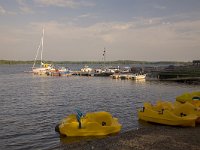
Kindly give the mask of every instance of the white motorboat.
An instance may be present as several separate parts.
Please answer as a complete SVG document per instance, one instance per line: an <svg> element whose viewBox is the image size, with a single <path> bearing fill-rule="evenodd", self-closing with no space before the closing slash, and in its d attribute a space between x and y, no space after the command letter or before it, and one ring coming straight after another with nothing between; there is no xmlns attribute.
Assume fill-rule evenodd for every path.
<svg viewBox="0 0 200 150"><path fill-rule="evenodd" d="M86 65L85 64L84 68L81 69L81 72L86 73L91 73L93 69Z"/></svg>
<svg viewBox="0 0 200 150"><path fill-rule="evenodd" d="M137 73L133 75L132 78L132 79L137 80L145 79L146 78L146 74L137 74Z"/></svg>

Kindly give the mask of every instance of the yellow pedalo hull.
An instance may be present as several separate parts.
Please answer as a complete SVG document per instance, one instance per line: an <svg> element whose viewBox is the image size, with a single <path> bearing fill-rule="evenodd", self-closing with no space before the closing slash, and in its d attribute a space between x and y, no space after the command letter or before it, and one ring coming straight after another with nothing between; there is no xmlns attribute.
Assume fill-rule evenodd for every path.
<svg viewBox="0 0 200 150"><path fill-rule="evenodd" d="M83 118L82 116L80 120L81 126L79 125L79 121L77 120L77 116L74 114L70 115L62 120L59 126L59 130L60 134L68 136L100 136L107 135L115 133L118 133L121 129L121 124L119 123L117 118L113 118L111 114L107 112L101 111L103 112L99 112L87 113Z"/></svg>
<svg viewBox="0 0 200 150"><path fill-rule="evenodd" d="M156 108L150 104L147 104L146 102L145 106L147 107L143 107L143 110L139 110L138 113L139 120L140 119L145 121L152 122L162 124L176 126L190 126L194 127L195 126L195 122L198 117L196 114L185 114L181 112L179 114L175 113L171 110L164 109L158 110L156 110Z"/></svg>
<svg viewBox="0 0 200 150"><path fill-rule="evenodd" d="M185 93L177 97L176 96L176 101L180 102L181 103L189 102L190 103L197 107L200 107L200 91L198 92Z"/></svg>

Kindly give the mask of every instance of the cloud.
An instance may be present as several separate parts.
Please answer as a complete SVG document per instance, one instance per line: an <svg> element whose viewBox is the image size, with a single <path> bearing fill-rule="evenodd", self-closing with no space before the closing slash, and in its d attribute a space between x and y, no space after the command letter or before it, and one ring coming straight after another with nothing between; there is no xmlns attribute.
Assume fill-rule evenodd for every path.
<svg viewBox="0 0 200 150"><path fill-rule="evenodd" d="M27 5L26 0L17 0L17 2L19 5L20 13L23 14L33 14L34 12L32 8L28 6L28 3Z"/></svg>
<svg viewBox="0 0 200 150"><path fill-rule="evenodd" d="M20 7L21 13L24 14L33 14L35 12L29 7Z"/></svg>
<svg viewBox="0 0 200 150"><path fill-rule="evenodd" d="M155 9L164 10L167 8L164 6L162 6L157 4L153 6Z"/></svg>
<svg viewBox="0 0 200 150"><path fill-rule="evenodd" d="M77 17L80 18L94 18L98 17L92 14L88 13L87 14L83 14Z"/></svg>
<svg viewBox="0 0 200 150"><path fill-rule="evenodd" d="M44 23L32 23L33 26L37 26L38 28L42 28L41 24L46 24L45 26L49 32L53 35L53 34L65 36L66 35L71 35L64 38L78 39L91 38L102 40L105 42L112 43L117 43L121 41L127 41L131 40L136 37L142 37L136 40L145 43L152 42L156 42L153 44L157 44L165 42L181 41L184 41L184 38L188 40L189 37L192 42L192 40L197 41L200 37L200 32L196 32L200 30L200 20L190 21L183 21L171 23L164 23L163 19L153 18L148 19L144 19L141 24L141 21L124 22L106 22L98 23L91 25L83 27L78 25L73 24L69 24L59 23L55 21L52 21ZM124 38L120 37L124 36ZM152 40L155 39L155 41Z"/></svg>
<svg viewBox="0 0 200 150"><path fill-rule="evenodd" d="M49 6L64 7L75 8L83 6L94 6L94 3L84 2L86 1L72 0L34 0L35 2L42 6Z"/></svg>
<svg viewBox="0 0 200 150"><path fill-rule="evenodd" d="M86 26L81 26L69 23L69 24L64 23L60 23L56 21L42 22L34 22L29 25L29 30L33 32L39 32L45 24L45 30L49 36L59 37L64 39L75 40L93 39L110 44L124 43L129 42L131 43L132 40L137 41L135 44L142 43L148 45L154 45L155 49L160 43L166 43L166 47L169 47L168 42L171 43L181 42L186 43L194 42L200 40L200 25L200 20L190 21L183 21L171 23L163 23L163 19L156 19L153 18L149 19L143 20L144 26L140 27L142 21L122 22L107 22L97 23L92 25ZM146 22L149 22L151 20L149 24L150 25L146 25ZM133 47L135 46L131 44Z"/></svg>
<svg viewBox="0 0 200 150"><path fill-rule="evenodd" d="M13 11L7 10L0 5L0 15L10 15L25 14L33 14L34 12L31 7L30 8L26 2L28 1L24 0L16 0L16 1L18 5L17 7L18 11L14 10L16 11Z"/></svg>
<svg viewBox="0 0 200 150"><path fill-rule="evenodd" d="M120 30L126 30L132 28L130 27L134 27L134 23L125 23L121 24L117 24L112 26L113 29Z"/></svg>
<svg viewBox="0 0 200 150"><path fill-rule="evenodd" d="M6 11L1 5L0 7L0 15L4 15L6 12Z"/></svg>
<svg viewBox="0 0 200 150"><path fill-rule="evenodd" d="M16 15L18 13L15 12L6 10L5 8L0 5L0 15Z"/></svg>
<svg viewBox="0 0 200 150"><path fill-rule="evenodd" d="M86 20L88 25L89 21L88 23L89 18L91 20L96 20L100 17L99 16L91 13L85 13L87 14L82 14L76 17L75 18L74 16L72 20L76 22L82 22L84 20ZM82 23L82 24L83 24L84 23Z"/></svg>
<svg viewBox="0 0 200 150"><path fill-rule="evenodd" d="M15 30L7 32L9 30L1 30L2 38L1 36L0 44L3 47L7 46L9 50L11 45L21 45L20 49L32 49L31 57L34 55L34 45L36 48L41 34L43 25L45 25L45 49L49 50L44 56L49 59L66 60L98 60L98 56L96 56L99 50L105 46L109 49L108 59L113 60L121 59L142 60L177 60L186 61L191 60L197 56L200 56L199 47L200 49L200 20L187 21L187 20L174 22L163 24L166 20L161 18L144 18L140 19L134 19L128 22L102 22L93 24L86 26L82 26L69 23L60 23L56 21L42 22L32 22L29 26L19 30ZM81 53L81 55L77 55L77 53ZM28 46L30 43L33 45ZM24 43L28 44L24 45Z"/></svg>

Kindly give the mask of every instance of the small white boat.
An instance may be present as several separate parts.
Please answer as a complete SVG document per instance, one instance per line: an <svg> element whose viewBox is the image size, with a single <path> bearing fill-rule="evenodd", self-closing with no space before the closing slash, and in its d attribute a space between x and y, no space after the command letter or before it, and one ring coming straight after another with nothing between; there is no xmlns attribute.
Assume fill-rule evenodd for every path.
<svg viewBox="0 0 200 150"><path fill-rule="evenodd" d="M115 70L110 68L103 68L101 69L95 69L94 72L94 76L110 76L114 74L115 72Z"/></svg>
<svg viewBox="0 0 200 150"><path fill-rule="evenodd" d="M62 67L58 69L59 72L61 76L71 76L72 75L72 71L68 68Z"/></svg>
<svg viewBox="0 0 200 150"><path fill-rule="evenodd" d="M80 75L83 76L92 76L93 74L93 69L86 65L85 64L84 69L83 67L80 71Z"/></svg>
<svg viewBox="0 0 200 150"><path fill-rule="evenodd" d="M128 73L116 73L110 76L114 79L125 79L140 80L145 80L146 76L146 74L142 74L134 73L136 74Z"/></svg>
<svg viewBox="0 0 200 150"><path fill-rule="evenodd" d="M133 80L138 80L145 79L146 78L146 74L134 74L132 77Z"/></svg>
<svg viewBox="0 0 200 150"><path fill-rule="evenodd" d="M81 69L81 72L87 73L91 73L93 69L86 65L85 64L84 68Z"/></svg>

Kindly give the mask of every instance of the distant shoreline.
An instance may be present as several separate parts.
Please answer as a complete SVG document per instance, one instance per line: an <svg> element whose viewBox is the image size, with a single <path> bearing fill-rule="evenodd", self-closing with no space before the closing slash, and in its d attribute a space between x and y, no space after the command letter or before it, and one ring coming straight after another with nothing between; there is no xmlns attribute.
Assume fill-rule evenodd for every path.
<svg viewBox="0 0 200 150"><path fill-rule="evenodd" d="M154 65L159 64L175 64L179 65L184 64L190 64L193 62L187 62L171 61L157 61L153 62L149 61L140 61L124 60L119 60L115 61L104 61L106 62L100 61L45 61L46 63L57 64L156 64ZM11 64L9 65L16 64L32 64L35 62L33 61L29 61L13 60L0 60L0 64ZM40 63L39 59L36 63L36 64L40 64Z"/></svg>

